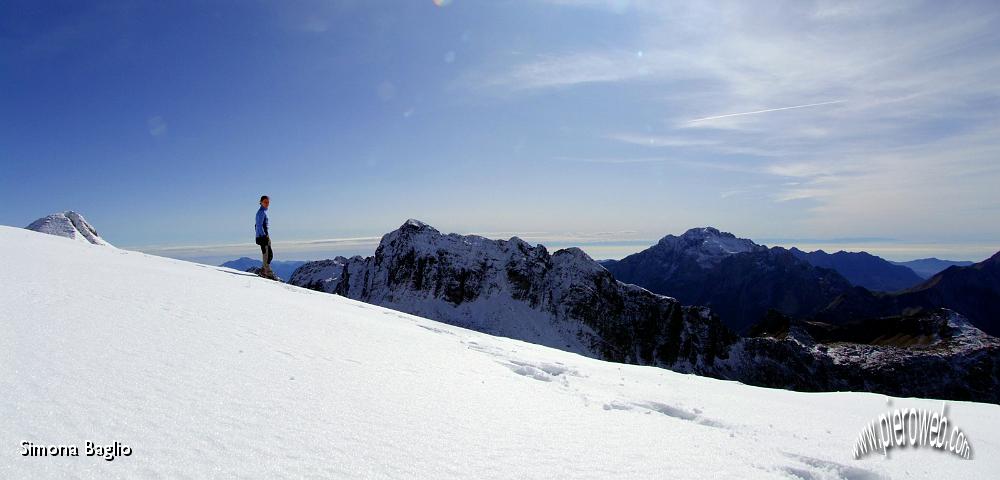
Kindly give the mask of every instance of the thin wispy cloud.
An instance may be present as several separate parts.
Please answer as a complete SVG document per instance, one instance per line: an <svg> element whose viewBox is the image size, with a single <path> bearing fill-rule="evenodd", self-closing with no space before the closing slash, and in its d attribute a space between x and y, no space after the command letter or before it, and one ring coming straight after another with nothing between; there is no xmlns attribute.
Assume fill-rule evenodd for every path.
<svg viewBox="0 0 1000 480"><path fill-rule="evenodd" d="M656 74L648 68L648 62L638 56L636 52L592 52L560 56L544 55L537 57L534 61L516 66L505 72L474 72L466 76L463 83L470 88L496 88L508 90L529 92L544 89L573 86L583 84L616 82Z"/></svg>
<svg viewBox="0 0 1000 480"><path fill-rule="evenodd" d="M807 104L774 108L745 112L724 114L693 119L686 122L688 123L694 123L726 118L753 115L781 111L798 109L845 103L847 100L834 100L836 101L831 101Z"/></svg>
<svg viewBox="0 0 1000 480"><path fill-rule="evenodd" d="M626 143L637 145L655 147L667 147L686 148L712 146L718 145L719 141L715 140L699 139L691 139L678 136L648 135L633 133L616 133L605 136L606 138Z"/></svg>
<svg viewBox="0 0 1000 480"><path fill-rule="evenodd" d="M669 162L673 160L666 157L610 157L598 158L557 156L553 159L560 161L597 164L621 164L644 163L652 163Z"/></svg>

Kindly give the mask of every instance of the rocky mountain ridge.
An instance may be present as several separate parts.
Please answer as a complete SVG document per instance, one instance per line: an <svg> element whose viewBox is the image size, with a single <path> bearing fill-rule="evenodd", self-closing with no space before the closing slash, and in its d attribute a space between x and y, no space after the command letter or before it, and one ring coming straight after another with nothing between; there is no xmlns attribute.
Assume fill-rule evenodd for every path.
<svg viewBox="0 0 1000 480"><path fill-rule="evenodd" d="M611 361L657 366L764 386L813 391L848 389L907 394L926 393L947 398L1000 402L997 367L1000 363L1000 342L968 324L962 316L946 310L928 310L897 319L876 319L886 332L875 336L859 334L860 327L845 327L814 322L804 326L774 311L751 336L741 337L721 323L710 308L682 305L679 301L616 280L609 271L575 247L550 253L541 245L533 246L520 239L493 240L473 235L443 234L422 222L411 220L384 236L373 256L334 259L307 263L293 273L290 283L497 335L520 339ZM752 256L774 254L770 248L742 248L748 244L729 240L706 247L702 262L725 264L732 255L715 255L729 247ZM938 332L910 343L901 339L923 330ZM930 371L940 376L931 383L920 379ZM778 254L800 264L788 251ZM869 362L866 358L881 358L883 362Z"/></svg>

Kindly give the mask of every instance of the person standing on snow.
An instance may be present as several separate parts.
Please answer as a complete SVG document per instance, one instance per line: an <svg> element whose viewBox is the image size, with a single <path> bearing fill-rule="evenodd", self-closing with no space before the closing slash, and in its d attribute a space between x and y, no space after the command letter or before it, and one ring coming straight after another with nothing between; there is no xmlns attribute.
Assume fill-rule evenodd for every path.
<svg viewBox="0 0 1000 480"><path fill-rule="evenodd" d="M273 258L273 253L269 236L267 211L269 206L269 197L266 195L260 197L260 207L256 214L255 231L256 229L256 244L261 247L263 264L261 272L262 276L270 277L274 276L270 268L270 264Z"/></svg>

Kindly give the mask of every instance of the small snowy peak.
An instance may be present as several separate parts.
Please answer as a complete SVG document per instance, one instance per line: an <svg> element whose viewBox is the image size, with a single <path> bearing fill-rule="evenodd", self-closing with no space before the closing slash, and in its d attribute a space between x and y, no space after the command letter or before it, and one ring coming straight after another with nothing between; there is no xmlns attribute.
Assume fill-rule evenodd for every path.
<svg viewBox="0 0 1000 480"><path fill-rule="evenodd" d="M431 244L435 238L441 236L439 231L425 223L415 219L408 219L398 228L384 235L381 239L378 248L383 249L389 246L401 243L412 244Z"/></svg>
<svg viewBox="0 0 1000 480"><path fill-rule="evenodd" d="M392 256L411 251L417 254L448 254L453 260L463 264L476 264L487 258L498 258L505 255L508 251L516 249L516 245L510 242L494 240L477 235L443 234L435 228L423 222L413 219L407 219L398 229L383 236L380 242L376 255L381 251L383 255Z"/></svg>
<svg viewBox="0 0 1000 480"><path fill-rule="evenodd" d="M563 268L571 268L580 273L593 274L607 270L595 261L581 249L577 247L569 247L571 248L560 249L553 253L552 257L554 262L563 264Z"/></svg>
<svg viewBox="0 0 1000 480"><path fill-rule="evenodd" d="M384 235L379 244L379 250L388 255L412 251L418 254L445 254L463 264L477 264L485 260L495 260L516 255L548 253L543 245L533 245L516 236L512 237L508 240L497 240L473 234L464 235L453 233L444 234L429 224L415 219L409 219L397 229Z"/></svg>
<svg viewBox="0 0 1000 480"><path fill-rule="evenodd" d="M658 244L671 250L683 252L688 255L695 257L699 264L706 267L717 264L723 258L731 255L764 250L766 247L756 244L751 239L739 238L728 232L723 232L713 227L691 228L680 236L668 235L660 240Z"/></svg>
<svg viewBox="0 0 1000 480"><path fill-rule="evenodd" d="M704 227L687 230L682 236L685 240L696 242L700 244L703 249L728 254L742 253L760 250L762 247L749 239L739 238L733 234L728 232L722 232L713 227Z"/></svg>
<svg viewBox="0 0 1000 480"><path fill-rule="evenodd" d="M728 232L722 232L715 227L707 226L705 227L698 227L687 230L682 236L688 238L694 238L717 237L722 236L735 237L734 235Z"/></svg>
<svg viewBox="0 0 1000 480"><path fill-rule="evenodd" d="M531 248L531 244L516 236L512 236L507 242L511 245L520 249L526 249Z"/></svg>
<svg viewBox="0 0 1000 480"><path fill-rule="evenodd" d="M423 258L435 263L444 264L457 271L477 271L488 265L501 272L511 265L533 264L549 257L547 249L542 245L532 245L517 237L513 237L509 240L496 240L473 234L467 235L452 233L444 234L428 224L411 219L398 229L384 236L376 253L377 258L388 259ZM579 248L566 248L553 253L552 258L567 267L571 266L579 270L579 274L596 272L604 269Z"/></svg>
<svg viewBox="0 0 1000 480"><path fill-rule="evenodd" d="M34 231L67 238L90 244L106 246L112 246L100 236L92 225L88 223L84 217L75 211L65 211L40 218L24 228Z"/></svg>
<svg viewBox="0 0 1000 480"><path fill-rule="evenodd" d="M569 255L575 258L580 258L590 262L595 261L581 249L577 247L567 247L569 248L562 249L554 253L559 254Z"/></svg>
<svg viewBox="0 0 1000 480"><path fill-rule="evenodd" d="M400 229L409 229L422 230L426 229L438 231L426 223L416 219L410 218L405 221L401 226Z"/></svg>

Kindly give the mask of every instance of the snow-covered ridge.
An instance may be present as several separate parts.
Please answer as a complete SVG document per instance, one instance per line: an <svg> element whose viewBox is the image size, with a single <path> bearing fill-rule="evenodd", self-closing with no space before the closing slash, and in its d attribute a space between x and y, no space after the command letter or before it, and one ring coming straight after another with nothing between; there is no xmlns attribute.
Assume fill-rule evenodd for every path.
<svg viewBox="0 0 1000 480"><path fill-rule="evenodd" d="M0 478L437 478L441 479L494 478L747 478L758 479L991 478L1000 468L1000 405L948 401L948 417L966 433L974 451L972 461L918 449L899 449L888 460L875 455L854 461L851 450L857 431L887 407L941 409L939 401L850 392L811 394L760 388L659 369L605 362L525 342L491 336L336 296L260 279L246 273L114 249L96 248L21 229L0 226L0 332L0 446ZM122 442L134 453L109 462L95 457L39 458L18 456L21 441L44 445Z"/></svg>
<svg viewBox="0 0 1000 480"><path fill-rule="evenodd" d="M37 219L25 228L34 231L64 237L91 244L106 246L112 246L98 234L95 228L86 221L83 216L74 211L65 211Z"/></svg>
<svg viewBox="0 0 1000 480"><path fill-rule="evenodd" d="M571 351L589 356L633 363L668 365L678 370L705 372L718 352L703 339L732 336L705 309L684 307L675 300L615 281L609 272L578 248L561 249L552 254L542 245L533 246L515 236L508 240L495 240L476 235L443 234L426 223L410 219L397 229L384 235L373 257L338 258L305 264L293 274L290 283L412 313L456 325ZM660 335L636 333L645 328Z"/></svg>

